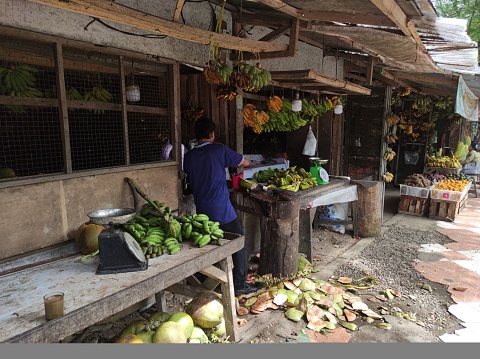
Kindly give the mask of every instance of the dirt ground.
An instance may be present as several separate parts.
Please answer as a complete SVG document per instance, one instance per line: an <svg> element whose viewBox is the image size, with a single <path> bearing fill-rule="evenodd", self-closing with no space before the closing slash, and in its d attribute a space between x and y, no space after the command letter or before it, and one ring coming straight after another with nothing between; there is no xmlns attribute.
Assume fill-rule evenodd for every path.
<svg viewBox="0 0 480 359"><path fill-rule="evenodd" d="M430 315L432 323L438 319L428 305L422 305L410 298L403 298L390 304L389 308L385 305L384 318L393 325L391 330L378 329L359 319L355 323L359 330L352 331L339 327L329 334L314 332L306 328L307 323L303 320L295 322L276 312L269 324L246 340L241 342L254 343L323 342L439 342L438 336L446 332L451 332L460 327L458 320L454 316L444 315L441 319L441 325L427 327L416 321L407 320L393 315L395 310L413 313L427 321ZM343 255L361 239L352 237L352 232L348 227L345 234L338 233L322 228L313 231L313 265L321 270ZM131 321L142 317L147 318L156 311L155 303L149 307L135 312L122 318L103 322L88 328L83 332L66 339L63 342L90 343L111 343L115 341L120 331ZM447 312L448 305L452 303L450 295L443 286L435 283L428 283L433 288L432 296ZM179 310L183 310L186 303L190 298L179 295L174 295L167 292L167 301L168 311L172 313ZM367 298L371 298L373 293L366 290L358 290L356 294L363 298L363 301L376 310L383 304L367 302ZM254 276L256 268L255 259L253 255L250 264L250 277ZM249 320L249 314L245 317L237 317ZM331 278L318 278L327 281Z"/></svg>

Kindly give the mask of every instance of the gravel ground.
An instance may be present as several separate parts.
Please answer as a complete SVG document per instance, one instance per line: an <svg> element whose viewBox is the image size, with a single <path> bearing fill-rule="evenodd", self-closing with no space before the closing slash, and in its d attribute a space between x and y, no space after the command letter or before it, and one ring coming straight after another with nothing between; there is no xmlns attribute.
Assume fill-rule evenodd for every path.
<svg viewBox="0 0 480 359"><path fill-rule="evenodd" d="M326 280L347 277L354 279L371 276L377 281L372 289L359 289L358 293L372 310L379 312L379 308L383 308L383 314L389 317L391 322L400 329L386 337L371 332L365 322L358 322L359 327L364 326L365 330L349 331L351 337L350 342L413 342L417 341L430 342L439 342L438 336L447 332L452 333L461 326L456 318L448 313L448 307L454 304L445 286L427 280L413 268L415 261L439 260L433 254L418 251L422 244L444 244L449 242L448 238L436 232L429 232L412 229L402 226L391 226L360 253L335 269L331 278L320 278ZM353 238L348 227L347 232L342 234L323 229L313 230L314 257L314 266L321 268L335 260L358 242L359 238ZM147 317L156 310L154 306L131 314L123 318L93 326L80 335L66 341L90 343L112 343L118 333L131 321L140 317ZM284 317L271 322L263 331L248 341L252 343L275 343L298 342L300 333L307 326L304 321L294 322ZM383 303L373 303L366 300L371 297L388 288L400 292L400 296ZM173 312L182 307L188 298L167 293L167 304ZM413 321L392 316L395 312L412 313L415 319ZM427 283L433 291L420 288Z"/></svg>
<svg viewBox="0 0 480 359"><path fill-rule="evenodd" d="M391 315L396 312L407 313L413 313L415 321L408 321L410 330L404 327L393 335L383 338L378 336L374 338L366 336L363 331L349 332L352 336L350 342L376 341L401 342L418 341L439 342L438 337L447 332L452 333L456 329L462 328L459 321L448 312L448 307L454 303L445 286L429 281L422 276L413 266L416 261L438 260L435 255L418 251L422 244L445 244L451 241L447 237L437 232L430 232L407 228L406 226L392 226L360 253L335 269L331 278L321 278L325 280L346 277L357 279L367 276L372 276L377 282L372 289L358 291L370 308L377 312L380 307L384 308L384 314ZM342 254L357 242L347 234L341 235L333 232L317 230L315 241L316 254L319 258L317 265L329 264L324 258L331 258ZM282 319L264 330L257 337L252 340L253 343L271 343L288 341L285 337L285 333L293 326ZM400 292L400 296L386 302L378 304L368 302L364 299L378 294L385 289L392 289ZM421 288L426 284L431 287L432 291ZM390 317L390 322L397 321L398 317Z"/></svg>

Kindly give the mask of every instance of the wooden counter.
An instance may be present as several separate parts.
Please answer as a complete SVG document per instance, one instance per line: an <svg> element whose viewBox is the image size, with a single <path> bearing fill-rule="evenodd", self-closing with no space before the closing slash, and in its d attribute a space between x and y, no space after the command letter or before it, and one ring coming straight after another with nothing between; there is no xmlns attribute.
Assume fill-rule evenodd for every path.
<svg viewBox="0 0 480 359"><path fill-rule="evenodd" d="M275 275L289 275L297 271L296 265L299 252L306 254L307 258L312 262L312 224L316 211L318 199L354 188L356 195L356 186L351 184L349 178L331 178L330 183L307 189L294 192L284 190L252 191L248 192L241 190L231 190L231 199L240 219L244 224L247 218L253 216L259 217L260 247L260 260L259 273L272 271ZM256 234L245 228L245 235L247 243L255 239ZM355 217L350 221L320 221L335 224L341 222L345 224L355 222ZM263 257L266 261L261 263ZM276 253L271 254L272 250Z"/></svg>
<svg viewBox="0 0 480 359"><path fill-rule="evenodd" d="M232 342L240 339L237 325L232 273L232 264L231 255L244 247L244 237L227 232L221 246L209 245L201 248L193 247L188 243L182 243L182 250L174 255L165 254L159 257L149 260L148 270L133 272L95 275L99 263L98 256L83 262L79 261L80 255L56 261L0 276L0 342L35 343L57 342L155 295L157 299L157 305L164 306L163 291L179 287L178 283L198 271L220 282L227 334ZM47 322L44 313L43 295L53 291L65 292L65 315ZM213 266L217 262L220 268Z"/></svg>

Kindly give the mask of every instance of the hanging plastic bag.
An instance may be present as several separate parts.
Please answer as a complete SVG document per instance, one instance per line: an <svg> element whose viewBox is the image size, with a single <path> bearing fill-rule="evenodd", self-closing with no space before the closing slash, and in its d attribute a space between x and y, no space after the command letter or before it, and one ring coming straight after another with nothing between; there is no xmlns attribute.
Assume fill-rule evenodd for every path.
<svg viewBox="0 0 480 359"><path fill-rule="evenodd" d="M172 144L168 141L168 142L164 148L162 152L162 160L167 160L171 159L170 156L171 152L173 148Z"/></svg>
<svg viewBox="0 0 480 359"><path fill-rule="evenodd" d="M309 156L314 156L316 152L317 143L317 139L315 137L311 126L309 126L309 129L306 140L303 150L302 154Z"/></svg>

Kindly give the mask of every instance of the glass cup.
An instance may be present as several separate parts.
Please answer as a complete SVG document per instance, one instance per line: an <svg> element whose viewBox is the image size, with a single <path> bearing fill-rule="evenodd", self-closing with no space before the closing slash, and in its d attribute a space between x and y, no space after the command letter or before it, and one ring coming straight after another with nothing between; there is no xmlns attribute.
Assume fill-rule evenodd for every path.
<svg viewBox="0 0 480 359"><path fill-rule="evenodd" d="M55 292L47 294L43 297L44 301L45 311L45 315L47 320L51 320L61 316L64 314L64 292Z"/></svg>

